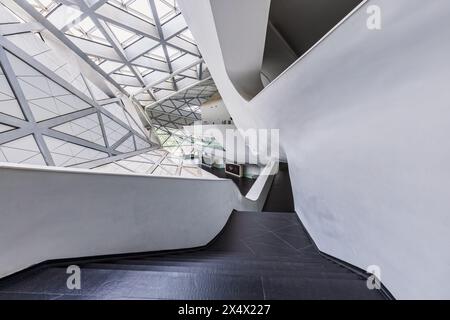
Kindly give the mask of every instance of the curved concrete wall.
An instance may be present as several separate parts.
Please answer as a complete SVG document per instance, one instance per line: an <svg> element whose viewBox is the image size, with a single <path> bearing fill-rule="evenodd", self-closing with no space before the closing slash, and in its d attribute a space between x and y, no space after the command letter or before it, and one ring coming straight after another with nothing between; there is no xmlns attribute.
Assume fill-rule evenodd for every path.
<svg viewBox="0 0 450 320"><path fill-rule="evenodd" d="M206 245L220 233L233 210L252 211L260 210L264 203L277 167L273 162L266 169L268 176L261 175L246 197L242 196L233 181L225 179L196 179L100 173L87 170L37 167L7 164L0 164L0 278L34 265L49 260L192 248Z"/></svg>
<svg viewBox="0 0 450 320"><path fill-rule="evenodd" d="M231 181L223 180L202 180L175 178L165 178L131 175L96 174L89 171L28 168L9 166L0 166L0 193L1 213L0 236L0 278L46 260L68 258L186 248L206 245L210 241L221 231L233 209L238 206L240 195Z"/></svg>
<svg viewBox="0 0 450 320"><path fill-rule="evenodd" d="M450 91L448 87L450 68L450 41L448 35L450 28L450 2L446 0L425 1L421 0L374 0L366 3L309 53L302 57L249 103L235 89L227 76L225 64L220 54L220 43L211 5L208 0L197 1L179 0L184 15L197 41L222 96L238 128L280 128L281 141L288 157L297 212L321 250L363 268L373 265L380 266L384 283L397 298L450 298L450 289L447 283L447 273L450 267L449 235L450 225L450 150L447 146L450 133ZM378 4L382 10L383 30L371 31L366 26L368 5Z"/></svg>
<svg viewBox="0 0 450 320"><path fill-rule="evenodd" d="M270 0L248 0L244 1L240 0L211 0L211 4L216 24L220 26L217 30L220 34L221 55L226 63L226 70L228 75L236 90L244 97L249 100L259 93L263 88L263 84L261 78L261 68L263 63L264 51L267 29L267 21L269 16ZM234 12L231 17L228 12Z"/></svg>

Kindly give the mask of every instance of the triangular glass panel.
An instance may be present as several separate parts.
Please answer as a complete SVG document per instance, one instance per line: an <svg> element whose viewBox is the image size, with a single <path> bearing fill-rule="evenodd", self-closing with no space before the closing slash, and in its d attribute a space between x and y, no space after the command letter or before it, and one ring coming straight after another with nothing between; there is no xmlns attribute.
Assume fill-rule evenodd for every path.
<svg viewBox="0 0 450 320"><path fill-rule="evenodd" d="M13 55L8 53L8 57L17 76L18 81L31 109L36 121L41 121L56 117L77 111L93 107L58 84Z"/></svg>
<svg viewBox="0 0 450 320"><path fill-rule="evenodd" d="M54 130L86 140L90 142L105 146L105 142L103 136L102 130L100 124L97 113L71 121L57 126L52 128Z"/></svg>
<svg viewBox="0 0 450 320"><path fill-rule="evenodd" d="M71 166L78 164L92 161L108 157L108 154L103 152L72 143L58 139L52 137L44 136L44 139L49 149L56 166L62 166L66 167Z"/></svg>
<svg viewBox="0 0 450 320"><path fill-rule="evenodd" d="M23 164L42 165L46 165L45 161L33 136L31 135L0 145L0 161Z"/></svg>

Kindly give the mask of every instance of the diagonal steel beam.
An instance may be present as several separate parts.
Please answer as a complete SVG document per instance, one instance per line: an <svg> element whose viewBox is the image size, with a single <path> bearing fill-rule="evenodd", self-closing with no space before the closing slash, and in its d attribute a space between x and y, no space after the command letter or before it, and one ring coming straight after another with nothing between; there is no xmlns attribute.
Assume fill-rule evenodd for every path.
<svg viewBox="0 0 450 320"><path fill-rule="evenodd" d="M108 154L109 149L104 146L85 140L81 138L64 133L48 128L43 128L41 132L42 132L43 135L71 143L76 144L80 146L99 151Z"/></svg>
<svg viewBox="0 0 450 320"><path fill-rule="evenodd" d="M19 139L29 135L33 134L33 129L29 128L21 128L14 130L10 131L0 134L0 145Z"/></svg>
<svg viewBox="0 0 450 320"><path fill-rule="evenodd" d="M165 40L163 31L161 25L160 19L157 10L156 5L154 0L147 0L150 6L154 20L159 36L161 40L161 44L164 52L165 58L167 62L169 69L169 73L173 73L172 63L169 56L167 46L167 44ZM174 78L172 78L173 87L174 91L178 91L178 88L176 82Z"/></svg>
<svg viewBox="0 0 450 320"><path fill-rule="evenodd" d="M177 119L183 118L185 119L194 121L199 120L199 118L180 115L178 114L170 113L157 110L155 110L153 109L147 112L156 114L165 115L173 117Z"/></svg>
<svg viewBox="0 0 450 320"><path fill-rule="evenodd" d="M0 123L13 127L18 128L24 128L32 126L27 121L11 116L6 114L0 113Z"/></svg>
<svg viewBox="0 0 450 320"><path fill-rule="evenodd" d="M92 107L87 109L82 110L71 113L56 117L46 120L39 122L38 125L39 126L43 128L48 127L53 127L69 122L88 116L97 112L96 108Z"/></svg>
<svg viewBox="0 0 450 320"><path fill-rule="evenodd" d="M23 91L15 74L10 62L2 45L0 45L0 60L4 73L13 92L20 106L25 117L31 125L36 126L36 121L27 100ZM40 132L37 129L34 133L35 139L41 153L47 165L54 166L55 164L52 157L50 152Z"/></svg>
<svg viewBox="0 0 450 320"><path fill-rule="evenodd" d="M82 51L74 44L68 39L66 35L57 28L51 23L43 16L26 0L15 0L16 3L26 12L49 31L52 34L66 46L74 52L83 60L115 87L119 91L123 94L129 96L129 94L113 79L105 72Z"/></svg>
<svg viewBox="0 0 450 320"><path fill-rule="evenodd" d="M183 88L178 92L174 92L174 93L167 96L157 101L146 106L145 105L145 110L147 110L167 100L168 100L177 95L181 93L180 92L183 92L193 88L212 79L212 77L208 77L208 78L201 80L190 85L184 88Z"/></svg>
<svg viewBox="0 0 450 320"><path fill-rule="evenodd" d="M114 144L110 147L114 150L124 143L127 140L134 135L132 134L134 133L130 132L128 133Z"/></svg>
<svg viewBox="0 0 450 320"><path fill-rule="evenodd" d="M158 149L154 147L144 149L124 154L119 154L108 158L96 160L72 166L72 168L78 168L91 169L104 165L132 157L137 155L144 154L150 151Z"/></svg>
<svg viewBox="0 0 450 320"><path fill-rule="evenodd" d="M88 10L83 12L80 16L75 19L71 21L61 28L61 32L65 33L71 26L75 25L80 21L82 21L88 17L90 13L94 12L105 4L109 0L99 0L90 7L88 7ZM77 7L80 2L85 0L76 0L75 3L71 1L63 0L59 0L59 2L63 4L68 6Z"/></svg>
<svg viewBox="0 0 450 320"><path fill-rule="evenodd" d="M203 63L203 59L198 59L187 66L177 70L173 72L167 76L160 79L149 84L144 88L138 91L133 95L134 97L138 95L143 93L145 91L144 89L151 88L156 86L170 79L171 79L180 74L199 64Z"/></svg>
<svg viewBox="0 0 450 320"><path fill-rule="evenodd" d="M110 44L116 53L121 59L122 61L130 70L138 80L142 87L147 86L143 78L135 66L131 64L121 44L109 27L103 20L99 19L95 12L90 9L83 1L79 1L80 8L85 12L92 21L97 28L103 35ZM149 89L148 92L153 99L156 100L152 92Z"/></svg>

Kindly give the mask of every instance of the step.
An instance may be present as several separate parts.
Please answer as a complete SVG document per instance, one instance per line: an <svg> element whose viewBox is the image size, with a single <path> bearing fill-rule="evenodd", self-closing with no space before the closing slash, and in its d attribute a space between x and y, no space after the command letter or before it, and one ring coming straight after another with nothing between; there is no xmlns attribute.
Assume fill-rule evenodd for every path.
<svg viewBox="0 0 450 320"><path fill-rule="evenodd" d="M0 289L0 293L6 293L10 294L19 293L59 295L69 295L73 298L79 297L85 299L100 297L104 299L177 299L187 300L208 299L224 299L228 300L235 299L257 300L265 299L260 276L219 275L168 272L153 272L122 270L96 269L82 269L82 283L81 290L71 290L67 288L67 275L64 268L50 268L41 272L37 276L23 279Z"/></svg>
<svg viewBox="0 0 450 320"><path fill-rule="evenodd" d="M83 269L84 281L85 286L95 294L107 291L110 299L119 294L125 294L130 298L171 299L251 299L302 299L383 299L378 292L369 291L364 280L323 278L308 278L280 276L236 275L199 273L162 272L99 269L98 269ZM90 284L88 279L94 279Z"/></svg>
<svg viewBox="0 0 450 320"><path fill-rule="evenodd" d="M225 263L214 261L205 262L191 261L175 261L157 260L159 261L151 260L128 260L119 260L108 263L108 264L131 265L150 265L157 266L194 267L207 268L207 267L237 270L247 269L252 271L266 269L275 270L280 269L317 271L316 270L340 273L348 273L348 270L335 264L327 263L316 263L280 262L243 261L239 262L229 261Z"/></svg>
<svg viewBox="0 0 450 320"><path fill-rule="evenodd" d="M169 266L153 265L131 264L113 264L95 263L82 266L82 269L86 268L93 269L124 270L162 272L188 273L192 274L201 273L235 275L259 275L274 276L278 275L283 276L288 276L294 278L308 278L361 280L363 279L357 275L345 270L337 272L333 270L309 269L277 268L275 267L271 269L270 268L260 269L256 271L253 269L233 268L218 266Z"/></svg>
<svg viewBox="0 0 450 320"><path fill-rule="evenodd" d="M226 264L231 263L251 263L255 264L259 263L263 264L280 263L289 263L312 264L327 264L331 263L323 259L313 258L293 259L287 260L275 259L267 258L269 259L260 258L262 259L254 258L197 258L173 257L167 257L156 257L146 258L132 259L124 258L119 260L135 260L139 261L160 262L176 262L199 263L199 264L206 263ZM118 260L111 260L107 262L113 262Z"/></svg>
<svg viewBox="0 0 450 320"><path fill-rule="evenodd" d="M236 262L245 261L274 262L285 262L320 263L325 263L328 261L322 257L318 255L303 255L286 257L272 256L250 256L246 255L244 256L226 255L222 256L206 255L208 256L200 255L185 255L182 254L178 255L169 255L151 256L136 258L132 258L128 260L139 260L158 261L162 260L167 261L181 261L204 262L219 262L238 261Z"/></svg>
<svg viewBox="0 0 450 320"><path fill-rule="evenodd" d="M159 255L157 254L153 255L141 256L145 258L149 257L180 257L178 256L197 258L197 257L204 258L228 258L233 257L245 259L247 258L252 259L264 259L283 260L287 261L300 259L304 257L307 258L320 258L324 259L316 250L301 251L295 254L287 255L260 255L256 254L239 252L219 251L211 251L207 250L205 251L198 251L182 253L178 253Z"/></svg>
<svg viewBox="0 0 450 320"><path fill-rule="evenodd" d="M250 275L198 274L171 272L157 272L82 268L82 290L69 290L66 285L67 275L64 268L52 268L43 270L34 276L26 277L15 283L0 287L0 294L14 295L25 292L31 295L56 295L73 299L93 299L97 298L108 299L221 299L233 300L242 299L252 300L269 299L382 299L378 292L369 292L365 286L365 281L359 280L321 279L279 276L270 276Z"/></svg>

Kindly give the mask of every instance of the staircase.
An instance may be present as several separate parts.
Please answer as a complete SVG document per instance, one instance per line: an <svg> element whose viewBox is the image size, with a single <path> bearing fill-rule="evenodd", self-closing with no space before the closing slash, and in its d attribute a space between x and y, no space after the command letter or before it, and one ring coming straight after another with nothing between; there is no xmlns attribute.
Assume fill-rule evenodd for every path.
<svg viewBox="0 0 450 320"><path fill-rule="evenodd" d="M321 256L302 227L295 213L257 213L235 212L221 234L206 249L172 253L139 255L92 261L87 260L37 268L0 281L0 299L208 299L384 299L378 291L368 291L364 278ZM72 264L78 264L82 271L81 290L68 290L66 284L67 278L66 267Z"/></svg>

